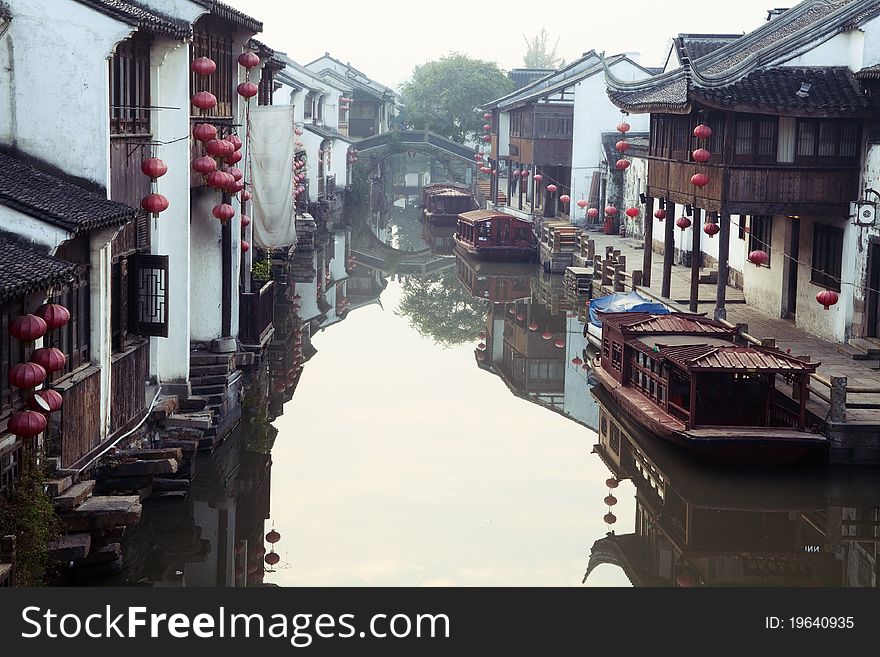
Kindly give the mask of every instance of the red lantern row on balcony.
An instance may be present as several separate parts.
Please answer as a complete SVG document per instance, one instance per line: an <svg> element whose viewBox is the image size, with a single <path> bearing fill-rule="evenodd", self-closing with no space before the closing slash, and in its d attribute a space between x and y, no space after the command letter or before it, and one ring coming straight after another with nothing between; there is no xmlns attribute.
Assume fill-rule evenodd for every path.
<svg viewBox="0 0 880 657"><path fill-rule="evenodd" d="M191 70L201 76L207 76L213 74L216 70L217 67L215 62L211 59L207 57L200 57L193 60L191 64Z"/></svg>
<svg viewBox="0 0 880 657"><path fill-rule="evenodd" d="M700 163L704 163L708 162L712 154L707 150L703 148L699 148L692 152L692 157L694 161Z"/></svg>
<svg viewBox="0 0 880 657"><path fill-rule="evenodd" d="M10 335L22 342L27 343L31 343L44 336L48 328L47 322L42 318L35 314L26 314L18 317L10 323L8 330Z"/></svg>
<svg viewBox="0 0 880 657"><path fill-rule="evenodd" d="M34 314L45 321L48 330L53 330L64 326L70 321L70 312L66 307L60 304L50 303L46 303L39 307Z"/></svg>
<svg viewBox="0 0 880 657"><path fill-rule="evenodd" d="M697 125L693 132L694 137L701 140L706 140L710 138L712 134L712 130L709 126L702 124Z"/></svg>
<svg viewBox="0 0 880 657"><path fill-rule="evenodd" d="M40 365L46 372L50 373L59 371L63 369L67 360L66 355L59 349L52 347L50 348L42 348L34 350L30 357L30 362Z"/></svg>
<svg viewBox="0 0 880 657"><path fill-rule="evenodd" d="M816 298L818 303L823 306L824 310L829 310L830 306L837 304L839 300L839 296L837 292L830 290L824 290L817 293Z"/></svg>
<svg viewBox="0 0 880 657"><path fill-rule="evenodd" d="M24 362L17 364L10 368L8 375L8 381L11 386L23 389L32 389L42 385L45 381L47 374L46 370L39 364L31 362Z"/></svg>

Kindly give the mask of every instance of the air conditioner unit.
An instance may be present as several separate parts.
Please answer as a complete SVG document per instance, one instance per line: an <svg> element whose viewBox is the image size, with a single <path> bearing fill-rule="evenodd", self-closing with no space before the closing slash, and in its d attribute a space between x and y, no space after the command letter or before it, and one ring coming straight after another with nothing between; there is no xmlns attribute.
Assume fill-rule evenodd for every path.
<svg viewBox="0 0 880 657"><path fill-rule="evenodd" d="M855 224L864 226L869 225L874 225L875 222L876 208L875 204L862 202L857 204L856 203Z"/></svg>

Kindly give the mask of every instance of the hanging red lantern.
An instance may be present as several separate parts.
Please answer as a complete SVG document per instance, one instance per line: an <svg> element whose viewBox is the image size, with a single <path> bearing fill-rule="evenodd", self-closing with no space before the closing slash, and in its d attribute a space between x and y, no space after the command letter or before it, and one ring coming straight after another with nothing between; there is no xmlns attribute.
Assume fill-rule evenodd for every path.
<svg viewBox="0 0 880 657"><path fill-rule="evenodd" d="M29 389L34 388L44 383L47 374L45 369L41 365L31 362L23 362L15 365L10 368L8 375L8 381L10 385L18 388Z"/></svg>
<svg viewBox="0 0 880 657"><path fill-rule="evenodd" d="M167 198L160 194L150 194L142 199L141 205L142 209L150 212L153 218L157 218L158 214L166 210L169 206L169 202Z"/></svg>
<svg viewBox="0 0 880 657"><path fill-rule="evenodd" d="M235 212L234 208L228 204L223 203L215 206L212 210L213 216L222 222L228 221L230 219L234 216Z"/></svg>
<svg viewBox="0 0 880 657"><path fill-rule="evenodd" d="M661 221L665 219L667 215L665 210L663 209L657 209L654 213L654 217Z"/></svg>
<svg viewBox="0 0 880 657"><path fill-rule="evenodd" d="M538 330L537 329L539 328L537 323L533 321L528 325L528 329L533 332Z"/></svg>
<svg viewBox="0 0 880 657"><path fill-rule="evenodd" d="M755 250L750 252L748 256L748 260L754 264L759 267L765 264L769 261L769 254L762 250Z"/></svg>
<svg viewBox="0 0 880 657"><path fill-rule="evenodd" d="M629 141L621 140L615 143L615 148L618 152L623 153L627 152L630 147Z"/></svg>
<svg viewBox="0 0 880 657"><path fill-rule="evenodd" d="M518 170L514 170L512 173L512 177L518 177L520 173L520 171Z"/></svg>
<svg viewBox="0 0 880 657"><path fill-rule="evenodd" d="M224 189L226 188L235 182L234 178L228 173L221 171L214 171L209 173L206 179L207 184L212 187L220 189Z"/></svg>
<svg viewBox="0 0 880 657"><path fill-rule="evenodd" d="M695 174L691 178L691 183L698 187L703 187L707 185L709 181L709 177L704 173L700 172Z"/></svg>
<svg viewBox="0 0 880 657"><path fill-rule="evenodd" d="M148 158L143 160L141 166L142 173L152 179L155 179L160 177L167 173L168 169L167 165L160 158Z"/></svg>
<svg viewBox="0 0 880 657"><path fill-rule="evenodd" d="M483 114L483 118L487 120L491 119L492 118L492 114L488 112L487 112Z"/></svg>
<svg viewBox="0 0 880 657"><path fill-rule="evenodd" d="M51 303L47 303L40 306L33 314L44 320L49 330L60 328L66 325L70 319L70 312L66 307L60 304Z"/></svg>
<svg viewBox="0 0 880 657"><path fill-rule="evenodd" d="M564 194L559 197L559 201L563 204L568 204L570 201L570 196L566 194Z"/></svg>
<svg viewBox="0 0 880 657"><path fill-rule="evenodd" d="M837 304L839 300L839 296L837 292L830 290L824 290L817 293L816 298L817 302L824 307L824 310L829 310L830 306Z"/></svg>
<svg viewBox="0 0 880 657"><path fill-rule="evenodd" d="M576 203L577 206L582 209L586 207L587 203L587 201L583 199L579 199Z"/></svg>
<svg viewBox="0 0 880 657"><path fill-rule="evenodd" d="M54 348L42 348L34 350L30 357L30 362L38 364L42 367L49 373L60 371L64 368L67 360L66 355L60 349Z"/></svg>
<svg viewBox="0 0 880 657"><path fill-rule="evenodd" d="M226 163L231 165L237 163L243 159L242 151L236 150L224 157L226 162Z"/></svg>
<svg viewBox="0 0 880 657"><path fill-rule="evenodd" d="M564 348L565 346L565 341L561 339L557 339L554 343L557 348Z"/></svg>
<svg viewBox="0 0 880 657"><path fill-rule="evenodd" d="M225 139L230 142L233 146L234 150L238 151L243 146L243 142L238 135L233 133L233 134L228 135Z"/></svg>
<svg viewBox="0 0 880 657"><path fill-rule="evenodd" d="M637 217L639 215L639 211L638 209L634 207L629 207L625 212L625 213L628 217L633 218Z"/></svg>
<svg viewBox="0 0 880 657"><path fill-rule="evenodd" d="M226 171L237 181L243 179L243 172L239 168L235 167L230 167Z"/></svg>
<svg viewBox="0 0 880 657"><path fill-rule="evenodd" d="M240 198L242 202L246 202L250 200L251 200L252 196L250 192L247 190L243 190Z"/></svg>
<svg viewBox="0 0 880 657"><path fill-rule="evenodd" d="M483 127L484 131L488 132L489 131L491 130L491 125L487 124L484 124Z"/></svg>
<svg viewBox="0 0 880 657"><path fill-rule="evenodd" d="M521 170L520 174L521 178L527 178L529 174L529 171L527 170Z"/></svg>
<svg viewBox="0 0 880 657"><path fill-rule="evenodd" d="M525 314L523 313L517 313L516 315L516 319L519 321L524 321L525 319Z"/></svg>
<svg viewBox="0 0 880 657"><path fill-rule="evenodd" d="M624 121L617 125L617 131L618 131L625 134L627 132L631 129L631 125Z"/></svg>
<svg viewBox="0 0 880 657"><path fill-rule="evenodd" d="M607 488L613 489L618 487L619 483L616 479L617 478L610 478L605 481Z"/></svg>
<svg viewBox="0 0 880 657"><path fill-rule="evenodd" d="M697 138L703 140L710 138L712 134L711 128L703 124L699 124L701 125L696 126L692 134Z"/></svg>
<svg viewBox="0 0 880 657"><path fill-rule="evenodd" d="M8 331L10 335L22 342L32 342L42 337L46 332L48 327L46 321L35 314L26 314L17 317L10 323Z"/></svg>
<svg viewBox="0 0 880 657"><path fill-rule="evenodd" d="M243 53L238 56L238 61L241 66L249 69L258 66L260 63L260 58L256 53L248 51Z"/></svg>
<svg viewBox="0 0 880 657"><path fill-rule="evenodd" d="M703 148L700 148L693 151L692 155L693 161L700 163L704 163L708 162L712 154L707 150Z"/></svg>
<svg viewBox="0 0 880 657"><path fill-rule="evenodd" d="M599 212L597 208L591 208L586 212L587 216L591 219L595 219L599 217Z"/></svg>
<svg viewBox="0 0 880 657"><path fill-rule="evenodd" d="M609 506L613 506L617 504L617 498L612 495L608 495L603 500L605 504Z"/></svg>
<svg viewBox="0 0 880 657"><path fill-rule="evenodd" d="M232 143L224 139L213 139L205 142L205 149L208 154L215 157L223 157L230 154L235 150Z"/></svg>
<svg viewBox="0 0 880 657"><path fill-rule="evenodd" d="M487 143L491 141L491 136L489 135L483 135L481 139L483 140L481 141L487 142Z"/></svg>
<svg viewBox="0 0 880 657"><path fill-rule="evenodd" d="M554 335L550 332L548 327L541 335L541 337L545 340L550 340L553 336Z"/></svg>
<svg viewBox="0 0 880 657"><path fill-rule="evenodd" d="M280 533L273 529L265 535L265 539L269 544L274 544L280 541L281 537Z"/></svg>
<svg viewBox="0 0 880 657"><path fill-rule="evenodd" d="M703 227L703 231L711 238L712 238L720 231L720 227L717 223L707 222Z"/></svg>
<svg viewBox="0 0 880 657"><path fill-rule="evenodd" d="M622 171L626 170L630 165L630 161L622 158L616 161L615 166L616 169Z"/></svg>
<svg viewBox="0 0 880 657"><path fill-rule="evenodd" d="M683 231L691 226L691 220L685 216L680 216L676 221L676 225Z"/></svg>
<svg viewBox="0 0 880 657"><path fill-rule="evenodd" d="M478 335L478 336L480 340L485 340L485 339L487 336L487 332L485 331L480 331Z"/></svg>
<svg viewBox="0 0 880 657"><path fill-rule="evenodd" d="M249 216L242 214L240 219L241 225L242 230L251 224L251 220Z"/></svg>
<svg viewBox="0 0 880 657"><path fill-rule="evenodd" d="M32 410L40 412L46 412L51 413L60 410L63 404L63 398L61 394L55 390L51 389L45 389L35 392L28 401L28 407ZM42 400L42 404L37 400Z"/></svg>
<svg viewBox="0 0 880 657"><path fill-rule="evenodd" d="M201 110L211 109L217 105L217 98L212 93L205 91L201 91L193 95L192 100L193 105Z"/></svg>
<svg viewBox="0 0 880 657"><path fill-rule="evenodd" d="M615 523L617 519L616 516L612 513L608 513L604 515L603 519L605 523L610 525Z"/></svg>
<svg viewBox="0 0 880 657"><path fill-rule="evenodd" d="M550 184L546 187L547 191L551 193L555 193L557 190L557 186L554 184Z"/></svg>
<svg viewBox="0 0 880 657"><path fill-rule="evenodd" d="M613 206L607 206L604 210L606 216L613 217L617 215L617 208Z"/></svg>
<svg viewBox="0 0 880 657"><path fill-rule="evenodd" d="M477 348L479 351L483 351L487 348L485 343L484 342L480 342L479 344L478 342Z"/></svg>
<svg viewBox="0 0 880 657"><path fill-rule="evenodd" d="M217 138L217 130L215 126L209 123L197 123L193 129L193 136L198 140L204 142Z"/></svg>
<svg viewBox="0 0 880 657"><path fill-rule="evenodd" d="M578 366L582 365L583 361L578 355L571 360L572 365Z"/></svg>
<svg viewBox="0 0 880 657"><path fill-rule="evenodd" d="M534 181L538 183L539 183L543 180L543 176L540 174L535 174L533 177Z"/></svg>
<svg viewBox="0 0 880 657"><path fill-rule="evenodd" d="M279 563L280 559L279 555L273 551L265 555L264 559L267 564L271 566L275 566Z"/></svg>
<svg viewBox="0 0 880 657"><path fill-rule="evenodd" d="M215 61L207 57L198 57L191 62L191 70L197 74L203 76L207 76L213 74L216 70L217 67Z"/></svg>
<svg viewBox="0 0 880 657"><path fill-rule="evenodd" d="M249 81L241 82L237 87L237 91L239 95L246 98L250 98L257 95L259 90L258 85L254 83Z"/></svg>
<svg viewBox="0 0 880 657"><path fill-rule="evenodd" d="M244 254L248 252L250 248L250 244L249 242L245 240L241 240L241 250Z"/></svg>
<svg viewBox="0 0 880 657"><path fill-rule="evenodd" d="M46 428L48 423L46 416L39 412L29 410L13 414L10 418L7 425L7 431L17 436L27 438L31 438L43 432Z"/></svg>
<svg viewBox="0 0 880 657"><path fill-rule="evenodd" d="M192 164L193 170L200 174L206 175L217 170L217 161L211 157L206 156L202 156L195 159Z"/></svg>

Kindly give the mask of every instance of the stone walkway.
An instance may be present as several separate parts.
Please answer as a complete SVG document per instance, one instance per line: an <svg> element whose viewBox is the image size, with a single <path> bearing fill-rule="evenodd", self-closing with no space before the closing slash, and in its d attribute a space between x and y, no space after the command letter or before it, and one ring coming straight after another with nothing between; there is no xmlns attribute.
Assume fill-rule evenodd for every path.
<svg viewBox="0 0 880 657"><path fill-rule="evenodd" d="M748 333L758 339L775 339L778 347L798 356L809 356L811 361L821 363L816 372L823 378L845 376L849 387L856 386L880 388L880 372L877 360L856 361L838 350L838 344L821 339L795 326L794 322L771 317L744 303L743 291L727 286L727 322L748 324ZM643 250L638 240L606 235L591 231L588 236L595 241L597 254L604 253L606 245L612 245L626 256L627 271L642 270ZM687 313L690 290L690 268L675 264L672 269L671 296L674 305ZM699 285L699 312L712 316L715 307L716 287L715 283ZM652 260L651 286L646 290L660 298L662 275L662 254L654 253ZM880 422L880 410L847 408L847 420L851 422ZM880 394L861 394L849 392L847 402L880 403ZM815 381L812 386L823 394L828 394L828 389ZM825 404L813 398L818 404Z"/></svg>

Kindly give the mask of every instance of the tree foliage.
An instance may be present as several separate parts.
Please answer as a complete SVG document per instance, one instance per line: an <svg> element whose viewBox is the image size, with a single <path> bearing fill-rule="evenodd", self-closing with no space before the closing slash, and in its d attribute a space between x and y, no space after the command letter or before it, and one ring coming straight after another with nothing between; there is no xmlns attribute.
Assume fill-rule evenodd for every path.
<svg viewBox="0 0 880 657"><path fill-rule="evenodd" d="M528 68L547 69L557 69L565 66L565 60L557 55L558 36L551 49L549 46L550 35L545 28L541 28L540 32L529 40L525 35L523 35L527 48L523 58L524 66Z"/></svg>
<svg viewBox="0 0 880 657"><path fill-rule="evenodd" d="M411 325L422 335L433 339L435 343L444 346L451 346L473 340L484 327L486 312L486 302L471 297L459 282L454 269L448 269L443 271L421 276L408 277L403 283L403 295L397 310L397 314L409 317Z"/></svg>
<svg viewBox="0 0 880 657"><path fill-rule="evenodd" d="M400 86L405 110L403 118L417 129L428 129L459 143L464 143L469 138L481 134L484 121L481 114L473 109L513 91L514 84L499 68L496 63L472 58L458 53L452 53L437 60L415 66L411 79Z"/></svg>

